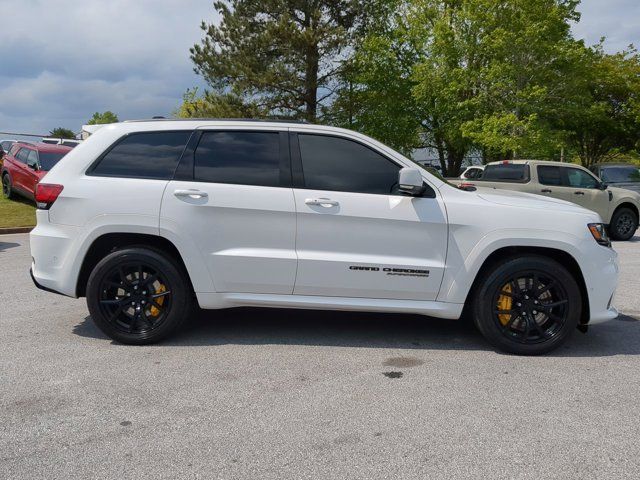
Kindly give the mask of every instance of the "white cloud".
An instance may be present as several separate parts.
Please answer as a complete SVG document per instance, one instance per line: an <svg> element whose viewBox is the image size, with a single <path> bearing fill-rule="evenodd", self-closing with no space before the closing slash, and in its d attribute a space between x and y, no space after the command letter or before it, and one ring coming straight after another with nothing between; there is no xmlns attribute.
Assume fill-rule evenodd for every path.
<svg viewBox="0 0 640 480"><path fill-rule="evenodd" d="M640 47L640 2L636 0L582 0L581 4L578 9L582 14L581 21L572 29L577 38L583 38L588 45L598 43L601 37L606 37L605 45L606 51L613 52L624 50L630 43Z"/></svg>
<svg viewBox="0 0 640 480"><path fill-rule="evenodd" d="M178 106L182 94L186 89L204 83L193 72L193 66L189 58L189 48L203 37L199 23L213 21L216 14L211 1L203 0L37 0L0 0L0 10L3 20L0 29L0 131L26 130L45 133L58 125L76 130L97 110L113 110L123 119L167 115Z"/></svg>
<svg viewBox="0 0 640 480"><path fill-rule="evenodd" d="M121 119L168 115L178 106L183 93L187 88L204 83L193 72L188 49L202 38L201 21L213 22L216 14L211 0L0 0L0 131L47 132L58 125L77 130L95 111L114 110ZM621 50L631 43L640 44L640 2L636 0L583 0L579 10L583 13L582 21L573 28L576 35L591 44L596 43L602 35L608 37L606 45L609 51Z"/></svg>

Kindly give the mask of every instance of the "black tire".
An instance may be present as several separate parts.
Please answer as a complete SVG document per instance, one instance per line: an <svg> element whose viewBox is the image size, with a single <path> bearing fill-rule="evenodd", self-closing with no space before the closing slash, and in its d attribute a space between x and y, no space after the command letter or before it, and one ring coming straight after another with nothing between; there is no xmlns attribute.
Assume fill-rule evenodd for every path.
<svg viewBox="0 0 640 480"><path fill-rule="evenodd" d="M8 173L5 173L2 177L2 187L3 197L7 199L11 199L15 197L13 192L11 179Z"/></svg>
<svg viewBox="0 0 640 480"><path fill-rule="evenodd" d="M497 349L510 353L521 355L539 355L552 351L564 343L576 329L582 312L582 299L581 292L576 280L571 273L559 263L546 257L531 255L520 257L512 257L493 267L482 275L485 276L475 290L472 307L474 322L487 341Z"/></svg>
<svg viewBox="0 0 640 480"><path fill-rule="evenodd" d="M614 211L609 228L610 235L614 240L627 241L633 237L638 227L638 217L634 211L629 208L624 207Z"/></svg>
<svg viewBox="0 0 640 480"><path fill-rule="evenodd" d="M99 329L112 339L121 343L139 345L156 343L167 337L180 327L192 311L193 295L187 275L175 261L161 252L142 247L131 247L112 252L100 261L89 276L86 293L88 307L92 318Z"/></svg>

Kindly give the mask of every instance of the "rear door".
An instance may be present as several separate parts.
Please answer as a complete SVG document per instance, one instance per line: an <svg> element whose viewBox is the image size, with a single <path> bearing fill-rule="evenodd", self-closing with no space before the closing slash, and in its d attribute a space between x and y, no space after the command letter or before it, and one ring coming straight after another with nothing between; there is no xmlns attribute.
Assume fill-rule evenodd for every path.
<svg viewBox="0 0 640 480"><path fill-rule="evenodd" d="M14 187L25 193L29 192L27 186L29 177L27 163L28 157L31 150L27 148L21 148L14 157L16 161L14 162L15 168L12 174L12 179Z"/></svg>
<svg viewBox="0 0 640 480"><path fill-rule="evenodd" d="M173 231L190 240L206 264L216 292L260 293L265 294L292 294L296 270L295 234L296 228L295 207L291 182L288 136L283 129L247 126L239 128L215 128L199 130L184 155L175 179L168 184L163 199L160 222L161 229Z"/></svg>
<svg viewBox="0 0 640 480"><path fill-rule="evenodd" d="M322 134L298 132L292 134L292 157L295 186L294 190L297 213L296 249L298 256L298 268L294 294L301 295L422 300L436 300L442 279L447 245L447 225L444 207L436 192L431 188L431 197L418 198L401 195L397 190L398 172L402 166L374 148L349 138Z"/></svg>
<svg viewBox="0 0 640 480"><path fill-rule="evenodd" d="M24 183L25 189L29 194L34 194L36 185L39 179L39 178L36 172L39 167L39 163L38 152L34 150L30 150L27 158L27 162L25 172L25 178Z"/></svg>

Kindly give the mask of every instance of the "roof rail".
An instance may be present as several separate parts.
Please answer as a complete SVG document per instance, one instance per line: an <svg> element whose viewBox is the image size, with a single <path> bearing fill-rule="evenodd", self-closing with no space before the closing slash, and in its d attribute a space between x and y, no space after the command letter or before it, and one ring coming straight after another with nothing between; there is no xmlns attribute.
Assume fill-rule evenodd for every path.
<svg viewBox="0 0 640 480"><path fill-rule="evenodd" d="M289 123L300 124L310 124L306 120L284 119L267 119L269 118L261 119L237 118L159 118L155 117L151 119L146 119L126 120L122 123L156 122L183 121L226 121L249 122Z"/></svg>

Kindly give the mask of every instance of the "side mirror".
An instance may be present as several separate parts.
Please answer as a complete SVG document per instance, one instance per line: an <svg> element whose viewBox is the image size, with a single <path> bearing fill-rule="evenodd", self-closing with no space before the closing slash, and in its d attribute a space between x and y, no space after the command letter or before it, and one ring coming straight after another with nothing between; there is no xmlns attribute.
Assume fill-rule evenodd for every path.
<svg viewBox="0 0 640 480"><path fill-rule="evenodd" d="M38 166L36 162L31 161L27 161L27 166L33 170L36 171L38 170Z"/></svg>
<svg viewBox="0 0 640 480"><path fill-rule="evenodd" d="M421 174L418 169L406 167L399 170L399 190L404 193L414 196L422 196L426 190L426 185L425 185Z"/></svg>
<svg viewBox="0 0 640 480"><path fill-rule="evenodd" d="M604 182L601 182L599 185L599 189L604 191L608 189L608 185Z"/></svg>

